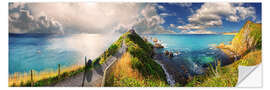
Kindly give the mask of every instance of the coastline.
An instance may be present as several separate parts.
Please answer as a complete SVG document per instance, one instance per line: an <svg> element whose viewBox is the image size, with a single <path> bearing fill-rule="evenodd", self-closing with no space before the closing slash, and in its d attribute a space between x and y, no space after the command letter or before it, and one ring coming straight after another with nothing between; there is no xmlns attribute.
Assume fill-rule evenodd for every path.
<svg viewBox="0 0 270 90"><path fill-rule="evenodd" d="M155 53L154 55L154 61L158 63L161 67L162 66L163 69L166 75L167 81L171 86L180 86L185 85L190 77L186 77L186 75L184 73L178 72L181 71L180 68L177 67L177 65L169 60L170 59L164 56L165 55ZM154 52L156 52L156 49L159 49L157 48L154 48ZM178 84L180 83L181 85Z"/></svg>
<svg viewBox="0 0 270 90"><path fill-rule="evenodd" d="M180 65L180 66L176 64L176 63L163 53L157 53L161 48L154 48L153 50L155 54L154 55L154 59L163 69L166 74L167 82L172 86L184 86L189 83L190 79L191 81L194 76L197 76L197 74L195 75L191 74L194 72L189 71L185 65ZM227 54L230 52L225 52L223 51L228 51L227 49L218 47L221 45L219 45L214 47L218 49L218 52L217 50L218 56L220 61L221 59L222 65L227 65L232 63L233 61L231 59L231 55ZM201 69L204 73L206 69L207 71L207 68L201 68ZM148 40L154 40L156 39L149 38L148 36ZM159 41L161 40L157 40L155 41ZM171 58L174 57L173 55ZM181 85L176 85L179 84Z"/></svg>
<svg viewBox="0 0 270 90"><path fill-rule="evenodd" d="M160 65L165 73L167 81L167 83L171 86L175 86L175 81L172 76L173 75L170 75L164 65L165 64L163 64L159 61L157 60L153 60Z"/></svg>
<svg viewBox="0 0 270 90"><path fill-rule="evenodd" d="M223 35L237 35L239 33L223 33Z"/></svg>

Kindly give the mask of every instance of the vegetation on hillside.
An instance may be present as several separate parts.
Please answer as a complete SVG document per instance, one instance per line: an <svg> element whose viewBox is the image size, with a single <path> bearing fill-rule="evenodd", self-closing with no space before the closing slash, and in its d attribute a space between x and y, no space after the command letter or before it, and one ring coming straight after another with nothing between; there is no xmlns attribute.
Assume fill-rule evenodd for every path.
<svg viewBox="0 0 270 90"><path fill-rule="evenodd" d="M208 69L208 71L206 74L193 77L192 81L187 84L186 86L199 87L233 87L237 84L238 78L238 67L239 65L244 66L251 66L259 64L261 61L261 50L258 50L251 52L244 56L239 60L238 60L231 64L226 66L221 67L219 63L216 67L218 68L214 68L210 66Z"/></svg>
<svg viewBox="0 0 270 90"><path fill-rule="evenodd" d="M39 72L33 71L33 81L31 81L31 74L29 73L17 73L10 75L9 76L9 81L8 85L11 86L16 87L21 86L49 86L54 84L58 82L59 81L63 80L63 79L77 74L78 73L83 72L85 67L80 65L76 65L74 66L61 68L61 71L59 76L58 77L58 72L57 70L49 71L45 71ZM32 82L32 85L31 84Z"/></svg>
<svg viewBox="0 0 270 90"><path fill-rule="evenodd" d="M232 44L230 45L221 45L220 48L223 48L228 49L236 55L241 57L242 56L248 53L253 50L260 49L261 49L262 45L262 37L261 24L255 23L254 23L251 21L247 21L243 27L241 29L235 36L232 41ZM230 55L229 53L226 54Z"/></svg>
<svg viewBox="0 0 270 90"><path fill-rule="evenodd" d="M221 44L221 45L217 47L219 48L232 58L234 62L233 63L226 66L221 67L219 62L216 67L215 65L216 68L214 68L210 65L206 74L193 77L192 81L185 86L209 87L232 87L236 85L238 78L238 67L239 65L246 66L251 66L255 65L260 64L262 60L261 53L262 41L261 36L261 24L254 23L250 21L247 21L246 23L236 36L234 37L232 41L232 45L227 45ZM234 61L235 56L239 57L237 59L239 60Z"/></svg>
<svg viewBox="0 0 270 90"><path fill-rule="evenodd" d="M102 63L106 62L107 58L114 55L121 46L123 40L121 39L124 37L121 36L117 41L112 44L111 45L102 55L98 58L99 64L104 64Z"/></svg>
<svg viewBox="0 0 270 90"><path fill-rule="evenodd" d="M123 39L128 48L127 52L122 56L120 60L118 60L116 64L112 66L111 70L110 70L108 75L107 73L106 79L105 86L125 86L139 87L160 86L169 86L166 82L166 77L164 72L160 65L153 61L152 57L152 53L153 45L150 43L143 40L140 36L135 33L132 33L128 32L124 34L123 35Z"/></svg>

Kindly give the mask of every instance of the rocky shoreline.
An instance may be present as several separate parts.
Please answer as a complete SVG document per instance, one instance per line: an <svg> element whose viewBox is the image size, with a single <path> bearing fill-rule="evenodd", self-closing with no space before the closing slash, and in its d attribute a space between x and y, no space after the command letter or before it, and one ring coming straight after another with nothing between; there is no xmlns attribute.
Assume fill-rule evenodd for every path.
<svg viewBox="0 0 270 90"><path fill-rule="evenodd" d="M154 52L155 52L154 56L154 60L159 64L161 65L165 72L167 78L167 82L171 85L169 86L174 86L178 84L185 85L191 77L186 75L186 74L180 72L182 68L177 66L176 64L169 59L170 58L164 55L165 54L160 54L156 53L156 52L158 48L154 48Z"/></svg>
<svg viewBox="0 0 270 90"><path fill-rule="evenodd" d="M193 78L194 72L190 71L190 70L186 65L191 63L184 62L180 62L183 63L179 65L179 62L174 62L176 61L172 58L178 57L174 55L176 54L174 53L180 53L178 52L174 52L166 50L164 50L161 54L160 50L164 49L156 46L157 43L161 43L160 42L158 39L149 37L148 40L149 39L155 43L153 51L154 52L153 57L156 62L161 65L166 75L167 81L170 85L171 86L183 86L189 82ZM223 64L224 65L230 64L231 62L228 57L227 53L225 53L221 48L215 47L219 50L214 53L218 54L218 56ZM207 69L204 67L208 67L208 65L202 65L202 66L201 72L203 72ZM177 60L180 61L182 60ZM181 85L176 85L179 84ZM163 45L162 47L164 47Z"/></svg>

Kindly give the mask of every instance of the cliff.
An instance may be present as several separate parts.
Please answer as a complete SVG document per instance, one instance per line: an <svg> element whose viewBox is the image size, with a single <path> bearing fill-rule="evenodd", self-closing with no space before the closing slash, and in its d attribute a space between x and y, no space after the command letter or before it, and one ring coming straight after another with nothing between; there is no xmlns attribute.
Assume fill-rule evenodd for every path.
<svg viewBox="0 0 270 90"><path fill-rule="evenodd" d="M252 21L247 21L241 29L240 29L239 33L236 34L232 41L232 43L231 45L227 45L221 44L217 47L220 48L229 56L232 58L239 57L241 57L245 55L251 51L258 50L256 49L261 49L262 45L262 37L261 24L257 23L253 23Z"/></svg>
<svg viewBox="0 0 270 90"><path fill-rule="evenodd" d="M247 21L244 25L240 30L239 33L236 34L232 41L232 44L230 45L223 45L228 48L220 48L224 51L226 51L226 49L232 52L234 56L234 57L227 52L224 53L226 53L230 56L233 57L233 60L239 60L236 62L241 62L242 64L240 65L255 65L261 63L261 57L262 39L262 34L261 23L255 23L251 21Z"/></svg>
<svg viewBox="0 0 270 90"><path fill-rule="evenodd" d="M232 41L232 46L235 51L240 55L241 55L250 51L251 50L257 49L261 49L262 45L262 36L261 25L262 24L254 23L251 21L247 21L243 27L241 29L238 34L237 33Z"/></svg>

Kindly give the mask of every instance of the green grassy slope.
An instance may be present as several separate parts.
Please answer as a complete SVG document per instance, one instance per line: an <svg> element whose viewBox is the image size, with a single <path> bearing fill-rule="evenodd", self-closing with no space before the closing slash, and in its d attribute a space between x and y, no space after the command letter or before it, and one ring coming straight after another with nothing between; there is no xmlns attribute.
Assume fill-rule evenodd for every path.
<svg viewBox="0 0 270 90"><path fill-rule="evenodd" d="M220 64L215 69L210 66L208 70L207 74L194 77L191 82L190 82L185 86L208 87L232 87L236 85L238 78L238 67L239 65L246 66L250 66L260 64L262 59L261 56L262 39L261 38L261 24L254 23L250 21L247 21L246 23L232 41L232 45L224 46L218 48L220 48L224 51L231 51L233 52L240 57L240 59L226 66L221 67ZM231 56L228 54L227 52L228 56Z"/></svg>
<svg viewBox="0 0 270 90"><path fill-rule="evenodd" d="M147 86L145 87L152 86L168 86L166 82L166 77L164 72L160 65L153 61L152 56L151 58L152 54L153 45L150 43L143 40L138 34L134 33L127 32L120 37L126 37L124 38L119 38L124 40L127 47L128 47L127 51L127 55L123 55L122 57L113 69L107 76L105 86L134 86ZM122 68L128 68L126 69L121 70L123 69ZM124 61L124 60L129 60L125 62Z"/></svg>

